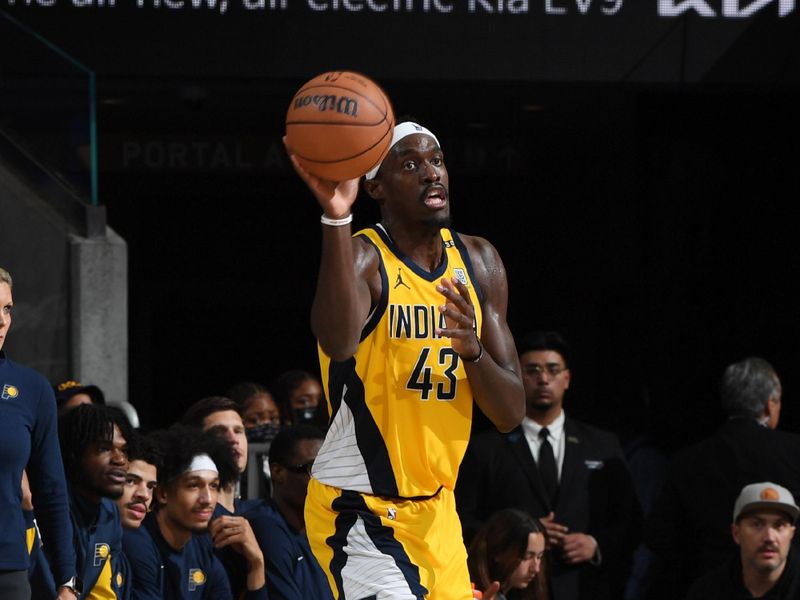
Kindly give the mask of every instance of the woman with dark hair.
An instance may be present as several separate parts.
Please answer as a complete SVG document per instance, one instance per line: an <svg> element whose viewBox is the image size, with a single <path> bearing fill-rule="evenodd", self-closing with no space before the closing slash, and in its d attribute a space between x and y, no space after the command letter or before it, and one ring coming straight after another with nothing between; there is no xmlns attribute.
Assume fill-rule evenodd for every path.
<svg viewBox="0 0 800 600"><path fill-rule="evenodd" d="M303 423L313 424L323 429L327 428L328 413L322 386L317 377L306 371L297 369L288 371L279 376L272 385L271 389L280 411L282 420L284 425Z"/></svg>
<svg viewBox="0 0 800 600"><path fill-rule="evenodd" d="M494 596L484 595L485 600L548 600L547 582L543 567L547 539L545 529L538 520L518 509L505 509L495 513L475 536L468 552L468 566L471 577L477 588L486 592L498 590Z"/></svg>
<svg viewBox="0 0 800 600"><path fill-rule="evenodd" d="M224 395L236 402L241 408L241 414L244 425L248 432L259 427L270 427L276 429L280 429L280 414L278 406L269 390L260 383L247 381L234 384Z"/></svg>

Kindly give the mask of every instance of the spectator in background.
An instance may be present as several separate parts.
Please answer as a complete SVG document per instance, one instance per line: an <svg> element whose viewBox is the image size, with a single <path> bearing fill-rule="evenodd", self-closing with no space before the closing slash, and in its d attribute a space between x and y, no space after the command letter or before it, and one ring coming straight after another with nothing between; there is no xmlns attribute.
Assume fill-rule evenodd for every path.
<svg viewBox="0 0 800 600"><path fill-rule="evenodd" d="M328 413L322 386L317 377L304 370L291 370L284 373L276 379L272 386L272 390L280 411L283 424L288 425L305 422L315 424L323 428L327 428Z"/></svg>
<svg viewBox="0 0 800 600"><path fill-rule="evenodd" d="M731 560L696 581L690 590L686 600L727 600L745 598L761 598L773 600L795 600L800 597L800 573L796 551L791 550L791 542L795 533L795 524L800 510L790 492L784 488L770 482L750 484L743 488L735 503L731 528L732 538L738 546L738 551Z"/></svg>
<svg viewBox="0 0 800 600"><path fill-rule="evenodd" d="M127 401L107 401L104 393L97 385L85 385L73 380L67 380L55 386L56 398L59 414L82 404L90 404L114 406L118 410L122 412L130 425L134 428L140 427L137 409Z"/></svg>
<svg viewBox="0 0 800 600"><path fill-rule="evenodd" d="M158 466L161 460L158 450L151 438L133 433L128 445L128 466L123 494L116 501L121 517L122 527L130 529L138 528L152 507L153 494L158 482Z"/></svg>
<svg viewBox="0 0 800 600"><path fill-rule="evenodd" d="M545 561L545 550L547 543L546 531L539 521L522 511L515 509L505 509L493 514L473 539L468 552L468 565L471 578L477 589L484 591L484 600L491 598L498 600L545 600L549 599Z"/></svg>
<svg viewBox="0 0 800 600"><path fill-rule="evenodd" d="M658 557L660 569L650 595L653 600L682 598L692 581L726 560L735 549L730 533L730 521L726 514L745 485L756 482L771 481L788 489L795 498L800 492L800 436L776 430L780 416L782 389L780 381L773 367L761 358L751 357L727 366L720 384L721 406L728 419L713 435L673 456L663 490L656 500L645 526L645 541Z"/></svg>
<svg viewBox="0 0 800 600"><path fill-rule="evenodd" d="M10 600L27 599L31 594L28 581L29 553L35 547L26 548L26 527L23 511L22 480L26 466L39 524L48 545L50 564L60 599L71 600L77 597L75 552L72 543L72 529L69 516L68 492L57 434L56 407L52 388L43 376L8 359L2 348L8 337L12 320L13 304L11 275L0 267L0 454L3 458L0 483L0 561L3 565L0 574L0 597ZM33 525L31 513L28 525Z"/></svg>
<svg viewBox="0 0 800 600"><path fill-rule="evenodd" d="M471 439L460 471L456 491L457 504L467 540L495 512L503 508L518 508L539 519L547 531L551 552L551 585L554 597L560 600L619 600L623 595L633 552L640 540L641 512L617 436L569 417L562 407L571 379L569 348L558 332L533 332L518 340L518 350L526 401L526 416L520 426L505 435L492 429Z"/></svg>
<svg viewBox="0 0 800 600"><path fill-rule="evenodd" d="M105 395L100 388L94 385L85 385L73 380L68 380L55 385L55 392L57 405L59 414L83 404L89 404L106 405Z"/></svg>
<svg viewBox="0 0 800 600"><path fill-rule="evenodd" d="M280 411L270 392L261 384L253 382L241 382L234 385L226 392L225 396L231 399L239 405L244 426L249 430L269 425L280 428Z"/></svg>
<svg viewBox="0 0 800 600"><path fill-rule="evenodd" d="M251 382L241 382L231 387L225 395L230 398L239 405L248 443L253 446L262 444L263 451L252 452L252 459L256 461L255 469L251 466L249 472L243 473L241 484L242 495L253 498L253 492L247 495L248 488L257 488L256 497L261 498L267 498L271 496L272 490L267 463L268 446L280 430L281 424L280 412L276 403L267 389L259 383ZM249 476L255 472L258 479L258 486L248 486Z"/></svg>
<svg viewBox="0 0 800 600"><path fill-rule="evenodd" d="M73 532L73 544L78 555L77 568L83 583L83 593L87 598L124 599L130 594L126 579L127 565L122 553L122 529L119 512L114 501L122 496L128 463L127 444L132 435L129 424L121 412L102 405L82 404L60 415L58 432L70 494L70 508ZM48 542L45 536L44 540L46 552Z"/></svg>
<svg viewBox="0 0 800 600"><path fill-rule="evenodd" d="M305 526L304 509L311 468L324 439L324 433L312 425L300 424L283 429L276 437L271 446L269 458L274 486L273 499L246 513L264 553L267 583L271 600L332 600L331 586L310 549Z"/></svg>

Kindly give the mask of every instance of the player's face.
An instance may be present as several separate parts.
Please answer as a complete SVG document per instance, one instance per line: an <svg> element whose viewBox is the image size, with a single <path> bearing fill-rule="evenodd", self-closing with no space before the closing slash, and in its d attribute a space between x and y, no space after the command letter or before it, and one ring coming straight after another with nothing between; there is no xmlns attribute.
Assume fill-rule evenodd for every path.
<svg viewBox="0 0 800 600"><path fill-rule="evenodd" d="M739 546L743 568L764 575L783 569L795 528L788 516L781 512L768 510L761 510L747 514L731 526L734 539Z"/></svg>
<svg viewBox="0 0 800 600"><path fill-rule="evenodd" d="M201 532L206 530L211 519L217 502L219 490L219 477L215 471L201 470L183 474L171 485L159 492L159 501L171 526L183 531Z"/></svg>
<svg viewBox="0 0 800 600"><path fill-rule="evenodd" d="M239 471L243 472L246 468L248 456L248 444L245 432L244 424L242 418L236 411L230 410L214 412L207 416L203 422L203 431L214 430L225 437L231 445Z"/></svg>
<svg viewBox="0 0 800 600"><path fill-rule="evenodd" d="M548 350L527 352L520 356L523 384L526 396L526 411L528 416L532 418L544 411L560 409L563 405L563 399L565 392L569 387L570 379L570 373L566 366L562 356L557 352Z"/></svg>
<svg viewBox="0 0 800 600"><path fill-rule="evenodd" d="M384 201L383 207L390 217L411 221L421 221L434 224L438 227L449 225L450 219L449 186L449 177L444 162L442 150L433 138L424 134L414 134L401 139L392 149L381 167L376 197Z"/></svg>
<svg viewBox="0 0 800 600"><path fill-rule="evenodd" d="M7 335L11 324L12 316L12 310L13 302L11 288L7 283L0 283L0 349L1 351Z"/></svg>
<svg viewBox="0 0 800 600"><path fill-rule="evenodd" d="M86 448L81 462L82 466L80 478L74 484L85 491L90 496L98 500L101 496L116 500L121 497L126 480L128 463L127 454L127 441L123 436L118 426L114 425L112 440L91 442Z"/></svg>
<svg viewBox="0 0 800 600"><path fill-rule="evenodd" d="M509 589L522 589L527 587L530 583L539 573L545 549L545 543L544 536L540 533L536 533L530 532L528 538L528 543L527 548L519 564L510 577L508 584Z"/></svg>
<svg viewBox="0 0 800 600"><path fill-rule="evenodd" d="M149 510L155 487L157 483L157 470L155 466L140 460L134 460L129 462L125 484L122 495L117 501L123 527L128 528L138 528Z"/></svg>
<svg viewBox="0 0 800 600"><path fill-rule="evenodd" d="M261 393L256 395L251 399L243 413L242 417L245 428L249 429L255 427L271 423L277 426L280 426L280 417L279 410L272 397L268 394Z"/></svg>

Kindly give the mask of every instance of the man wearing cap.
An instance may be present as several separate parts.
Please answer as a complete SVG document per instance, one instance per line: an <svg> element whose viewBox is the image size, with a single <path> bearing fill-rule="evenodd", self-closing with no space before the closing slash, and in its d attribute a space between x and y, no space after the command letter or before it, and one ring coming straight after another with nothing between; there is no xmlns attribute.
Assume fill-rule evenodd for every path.
<svg viewBox="0 0 800 600"><path fill-rule="evenodd" d="M778 600L800 599L800 572L798 568L796 553L791 550L791 542L795 532L795 524L800 511L792 495L786 488L770 482L749 484L743 488L735 503L731 528L732 537L739 548L737 555L728 563L721 566L696 581L690 589L687 600L729 600L751 598Z"/></svg>
<svg viewBox="0 0 800 600"><path fill-rule="evenodd" d="M772 481L786 488L797 498L800 493L800 436L777 429L781 408L782 386L774 369L765 359L750 357L727 366L720 381L720 400L727 419L711 436L677 453L672 459L664 487L654 504L645 524L645 541L657 556L662 566L650 595L652 600L672 600L683 597L691 583L723 562L735 548L730 535L730 523L723 508L732 505L745 485L758 481Z"/></svg>
<svg viewBox="0 0 800 600"><path fill-rule="evenodd" d="M409 120L394 127L388 155L366 175L364 190L380 209L381 222L353 234L351 225L359 181L329 182L307 173L291 155L294 166L322 208L322 255L310 322L318 343L323 386L329 403L330 427L314 465L304 511L309 541L337 599L402 598L470 599L472 595L453 491L471 429L473 399L499 430L510 431L522 421L525 403L518 359L506 320L508 288L504 266L495 248L483 238L459 234L450 227L451 196L444 154L434 133Z"/></svg>
<svg viewBox="0 0 800 600"><path fill-rule="evenodd" d="M83 404L91 404L106 405L105 396L100 387L93 385L84 385L79 382L72 380L68 380L58 384L55 388L55 393L58 410L62 413Z"/></svg>
<svg viewBox="0 0 800 600"><path fill-rule="evenodd" d="M232 482L239 474L228 443L215 436L206 436L192 429L174 428L168 431L154 434L163 457L159 472L159 483L155 492L156 504L154 513L149 514L139 529L126 529L123 538L123 546L131 564L133 600L188 600L192 599L229 600L233 598L229 578L205 535L217 501L220 487ZM246 600L266 599L263 555L256 544L241 549L248 561ZM214 542L220 545L240 544L241 530L231 530Z"/></svg>

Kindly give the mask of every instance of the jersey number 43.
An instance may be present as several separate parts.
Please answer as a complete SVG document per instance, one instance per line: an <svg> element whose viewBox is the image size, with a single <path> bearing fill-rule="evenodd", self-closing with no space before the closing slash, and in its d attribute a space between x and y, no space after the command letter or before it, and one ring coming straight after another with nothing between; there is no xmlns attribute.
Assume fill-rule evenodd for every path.
<svg viewBox="0 0 800 600"><path fill-rule="evenodd" d="M426 401L430 399L435 387L435 399L439 401L452 401L456 396L457 379L455 374L459 361L459 356L452 348L442 347L438 354L438 363L435 367L428 362L431 352L431 347L423 347L406 385L407 389L419 391L421 400ZM444 381L433 382L434 368L438 378L444 377Z"/></svg>

